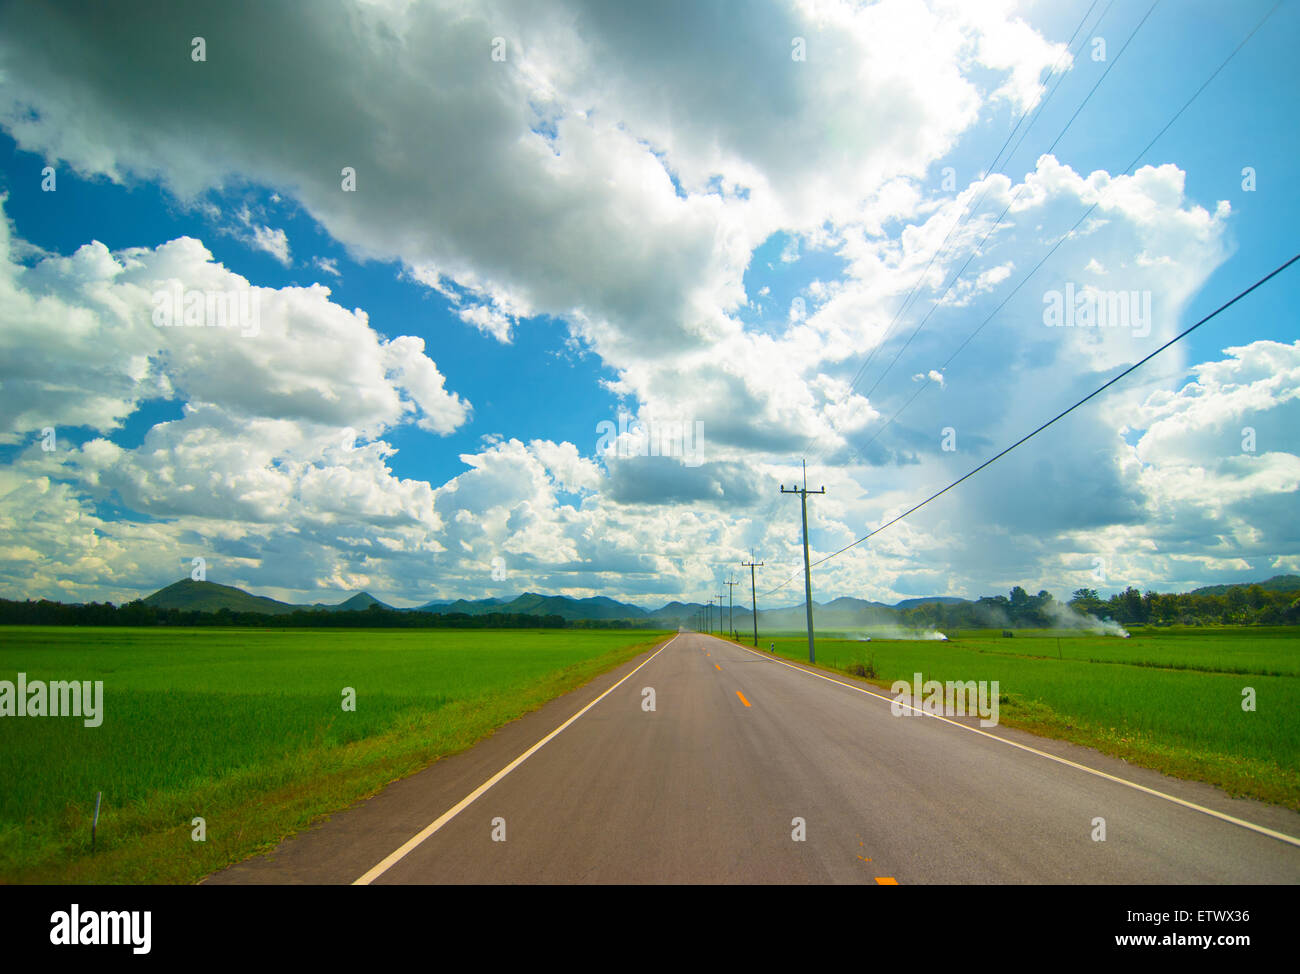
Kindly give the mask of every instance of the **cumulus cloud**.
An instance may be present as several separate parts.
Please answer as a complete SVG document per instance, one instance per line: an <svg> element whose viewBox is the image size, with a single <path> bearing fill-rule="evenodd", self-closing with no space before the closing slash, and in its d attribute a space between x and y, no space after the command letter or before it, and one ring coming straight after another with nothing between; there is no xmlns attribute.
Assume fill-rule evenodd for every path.
<svg viewBox="0 0 1300 974"><path fill-rule="evenodd" d="M443 378L417 338L400 336L386 343L371 329L364 311L349 312L329 301L330 290L320 285L278 289L258 287L218 263L200 241L186 236L153 248L129 248L115 255L98 242L86 244L69 257L48 257L27 268L9 258L7 223L0 236L1 345L9 362L28 365L17 378L0 388L0 422L9 439L45 426L85 426L105 433L114 430L148 397L220 404L231 415L355 427L377 433L411 415L422 428L446 434L465 422L470 405L445 389ZM206 316L213 296L234 299L254 321ZM198 314L194 325L184 325L191 310Z"/></svg>
<svg viewBox="0 0 1300 974"><path fill-rule="evenodd" d="M1269 341L1225 349L1226 359L1193 366L1194 379L1176 391L1155 392L1135 415L1133 422L1143 433L1132 450L1144 488L1168 508L1236 517L1242 524L1268 524L1260 515L1300 489L1300 458L1294 454L1294 430L1300 427L1300 340L1290 345ZM1298 533L1286 522L1270 525L1267 539L1260 537L1249 547L1268 548Z"/></svg>
<svg viewBox="0 0 1300 974"><path fill-rule="evenodd" d="M227 568L257 569L266 552L311 548L323 577L363 577L332 566L355 556L347 536L325 538L342 521L355 526L357 545L387 559L394 543L404 552L436 550L433 490L427 483L393 478L384 460L393 450L377 437L408 421L433 434L448 434L468 421L470 405L446 386L419 337L401 336L386 341L372 330L363 311L348 312L331 302L326 287L262 289L224 268L197 239L180 238L158 246L111 252L100 243L85 244L69 257L45 256L29 266L13 263L7 220L0 222L0 349L18 373L0 386L0 417L8 444L28 444L7 476L6 519L24 517L20 473L48 507L11 524L23 538L2 574L18 591L100 591L135 572L133 587L173 581L181 550L221 558L224 547L241 540L246 548L224 560ZM193 308L205 312L204 295L252 293L258 329L183 324L184 311L166 328L156 324L160 305L171 308L171 295L199 295ZM124 448L109 438L148 399L176 400L184 405L182 418L153 425L137 448ZM110 500L146 517L148 524L97 517L96 505ZM58 448L47 454L33 437L53 427ZM162 560L136 548L161 544L174 554ZM56 540L57 525L79 525ZM77 427L104 435L75 436Z"/></svg>

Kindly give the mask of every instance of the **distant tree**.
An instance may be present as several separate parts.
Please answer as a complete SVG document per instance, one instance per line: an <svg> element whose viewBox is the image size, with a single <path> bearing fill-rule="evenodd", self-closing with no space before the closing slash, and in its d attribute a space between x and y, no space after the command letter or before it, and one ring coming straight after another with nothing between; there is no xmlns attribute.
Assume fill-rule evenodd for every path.
<svg viewBox="0 0 1300 974"><path fill-rule="evenodd" d="M1104 604L1096 589L1081 588L1073 592L1068 605L1075 610L1090 614L1094 614L1102 610Z"/></svg>
<svg viewBox="0 0 1300 974"><path fill-rule="evenodd" d="M1117 621L1124 623L1139 623L1145 621L1142 594L1136 587L1128 586L1125 591L1112 597L1110 601L1111 610Z"/></svg>

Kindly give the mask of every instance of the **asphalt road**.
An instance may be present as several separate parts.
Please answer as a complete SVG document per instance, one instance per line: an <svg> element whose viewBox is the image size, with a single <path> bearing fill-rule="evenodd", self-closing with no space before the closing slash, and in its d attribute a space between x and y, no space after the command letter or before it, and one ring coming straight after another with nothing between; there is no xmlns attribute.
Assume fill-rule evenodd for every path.
<svg viewBox="0 0 1300 974"><path fill-rule="evenodd" d="M1214 811L1290 837L1300 837L1300 814L1258 802L1231 799L1213 786L1174 779L1083 748L999 727L977 733L978 721L892 715L888 692L838 675L829 680L810 671L699 633L686 633L501 730L469 751L444 759L282 844L276 851L209 876L207 883L866 883L1243 884L1300 882L1300 845L1214 816ZM1105 841L1094 841L1096 818L1105 819ZM644 710L644 688L654 689L654 711Z"/></svg>

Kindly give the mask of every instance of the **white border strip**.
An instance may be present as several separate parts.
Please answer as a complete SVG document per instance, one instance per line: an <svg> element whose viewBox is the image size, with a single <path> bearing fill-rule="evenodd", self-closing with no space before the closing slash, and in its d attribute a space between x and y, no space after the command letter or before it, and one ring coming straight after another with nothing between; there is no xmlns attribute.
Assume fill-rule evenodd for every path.
<svg viewBox="0 0 1300 974"><path fill-rule="evenodd" d="M559 726L516 758L454 806L355 881L351 885L369 885L441 828L502 779L621 685L675 641L675 635L648 658Z"/></svg>
<svg viewBox="0 0 1300 974"><path fill-rule="evenodd" d="M1300 839L1185 800L1110 774L952 720L906 704L900 704L918 714L935 719L967 731L1099 777L1134 789L1295 846L1300 847ZM861 686L837 680L818 672L776 657L772 654L754 650L739 644L728 643L766 659L893 704L894 698L870 691Z"/></svg>

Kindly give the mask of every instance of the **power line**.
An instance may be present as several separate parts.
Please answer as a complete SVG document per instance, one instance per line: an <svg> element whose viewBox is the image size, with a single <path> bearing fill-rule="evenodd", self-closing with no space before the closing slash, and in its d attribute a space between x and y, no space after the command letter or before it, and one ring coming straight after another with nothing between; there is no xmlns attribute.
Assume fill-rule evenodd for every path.
<svg viewBox="0 0 1300 974"><path fill-rule="evenodd" d="M1087 209L1067 232L1061 237L979 325L974 329L941 366L940 372L946 369L955 359L1065 242L1073 237L1074 233L1087 219L1100 204L1100 199ZM1264 24L1280 6L1279 0L1169 120L1160 130L1137 154L1122 172L1128 174ZM932 383L933 379L927 375L926 379L886 423L882 425L862 447L851 447L854 454L862 458L862 451L871 446Z"/></svg>
<svg viewBox="0 0 1300 974"><path fill-rule="evenodd" d="M879 343L872 349L863 365L856 372L849 386L849 395L855 392L861 378L878 353L886 344L895 327L918 293L918 289L939 255L944 252L954 232L969 221L978 211L989 191L987 181L978 200L956 220L903 301ZM962 266L951 279L925 316L866 394L866 399L871 396L933 313L960 279L966 269L1024 191L1024 183L997 218ZM1055 147L1068 130L1083 107L1121 58L1128 45L1159 2L1155 0L1147 13L1131 33L1115 58L1108 63L1107 67L1074 114L1058 134L1048 151ZM1058 78L1045 98L1040 101L1029 124L1025 129L1007 161L1011 159L1066 75L1057 72L1054 65L1053 72ZM1026 109L984 173L989 175L1029 110ZM1067 43L1067 51L1098 1L1094 0ZM1105 17L1113 3L1111 0L1093 27L1094 31ZM824 455L824 451L819 451L818 457Z"/></svg>
<svg viewBox="0 0 1300 974"><path fill-rule="evenodd" d="M950 281L943 292L935 301L908 338L898 350L893 358L865 395L869 399L959 280L993 234L1001 225L1007 214L1024 192L1028 184L1027 179L1020 187ZM1046 151L1050 154L1063 137L1109 74L1119 62L1134 38L1159 3L1155 0L1142 19L1134 28L1114 58L1109 61L1106 68Z"/></svg>
<svg viewBox="0 0 1300 974"><path fill-rule="evenodd" d="M1007 165L1014 158L1030 129L1026 128L1017 141L1016 145L1012 148L1011 152L1007 159ZM1099 18L1093 25L1089 33L1096 30L1102 21L1104 21L1115 0L1109 0L1106 7ZM1057 80L1053 89L1053 93L1063 80L1065 76L1061 75ZM1080 45L1081 50L1083 45Z"/></svg>
<svg viewBox="0 0 1300 974"><path fill-rule="evenodd" d="M810 573L811 567L819 565L860 544L914 513L995 462L1098 395L1227 309L1300 260L1300 254L1297 254L1168 341L1109 380L1095 390L992 457L986 460L958 479L859 539L809 564L806 557L805 572ZM770 594L784 587L797 575L798 571L776 588L764 593Z"/></svg>
<svg viewBox="0 0 1300 974"><path fill-rule="evenodd" d="M850 392L855 390L860 380L880 349L885 345L895 326L911 304L921 285L938 256L944 251L954 232L971 219L978 210L988 192L987 183L979 198L971 208L965 209L950 227L944 239L932 254L929 260L900 305L880 341L871 351L850 382ZM991 173L1030 110L1026 108L991 161L982 171L986 180ZM1033 119L1021 135L1021 141L1029 132L1040 113L1055 92L1065 75L1057 71L1063 60L1064 54L1053 68L1053 75L1057 75L1057 80L1045 98L1038 103ZM1099 0L1094 1L1079 22L1066 45L1067 52ZM1097 23L1104 19L1106 10Z"/></svg>

